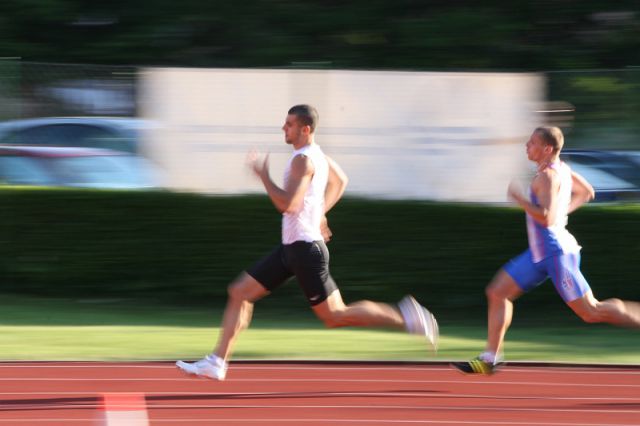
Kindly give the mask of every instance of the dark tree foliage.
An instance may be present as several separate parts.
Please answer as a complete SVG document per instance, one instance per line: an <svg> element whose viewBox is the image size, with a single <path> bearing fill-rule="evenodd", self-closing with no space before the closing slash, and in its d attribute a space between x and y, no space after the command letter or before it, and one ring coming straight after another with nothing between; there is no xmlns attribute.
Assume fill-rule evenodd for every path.
<svg viewBox="0 0 640 426"><path fill-rule="evenodd" d="M415 0L245 0L241 2L214 0L150 0L97 2L86 0L10 0L0 3L0 56L21 58L26 61L218 67L321 67L362 69L507 70L540 70L598 68L611 68L640 65L640 3L636 0L541 0L537 1Z"/></svg>

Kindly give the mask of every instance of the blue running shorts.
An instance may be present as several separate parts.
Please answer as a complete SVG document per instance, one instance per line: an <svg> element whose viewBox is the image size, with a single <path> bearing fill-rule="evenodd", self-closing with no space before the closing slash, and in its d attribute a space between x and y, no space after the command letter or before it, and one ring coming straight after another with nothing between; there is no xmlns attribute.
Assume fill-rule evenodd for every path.
<svg viewBox="0 0 640 426"><path fill-rule="evenodd" d="M526 251L515 257L505 264L503 268L514 280L519 287L525 292L529 292L544 282L547 278L551 278L557 291L566 303L573 301L585 295L591 289L580 270L580 262L581 258L580 253L560 253L557 255L548 257L537 263L534 264L530 250Z"/></svg>

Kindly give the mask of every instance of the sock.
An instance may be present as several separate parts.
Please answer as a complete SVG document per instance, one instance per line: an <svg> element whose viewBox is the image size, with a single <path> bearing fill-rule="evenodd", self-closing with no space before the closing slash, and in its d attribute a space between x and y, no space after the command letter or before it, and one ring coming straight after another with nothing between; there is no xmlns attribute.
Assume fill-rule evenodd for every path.
<svg viewBox="0 0 640 426"><path fill-rule="evenodd" d="M212 353L212 354L207 355L206 358L208 361L214 365L221 367L225 367L226 363L223 359Z"/></svg>
<svg viewBox="0 0 640 426"><path fill-rule="evenodd" d="M496 354L492 352L486 351L482 353L479 356L480 359L488 363L495 364L496 362Z"/></svg>

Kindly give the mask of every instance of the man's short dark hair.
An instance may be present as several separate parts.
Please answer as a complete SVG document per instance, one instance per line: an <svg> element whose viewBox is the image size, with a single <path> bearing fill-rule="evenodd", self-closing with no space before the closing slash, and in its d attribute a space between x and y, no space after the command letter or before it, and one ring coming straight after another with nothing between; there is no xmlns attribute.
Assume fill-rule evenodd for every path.
<svg viewBox="0 0 640 426"><path fill-rule="evenodd" d="M302 124L310 126L311 130L311 133L313 133L318 123L319 117L317 110L313 106L305 104L297 105L290 108L288 112L289 115L295 115Z"/></svg>

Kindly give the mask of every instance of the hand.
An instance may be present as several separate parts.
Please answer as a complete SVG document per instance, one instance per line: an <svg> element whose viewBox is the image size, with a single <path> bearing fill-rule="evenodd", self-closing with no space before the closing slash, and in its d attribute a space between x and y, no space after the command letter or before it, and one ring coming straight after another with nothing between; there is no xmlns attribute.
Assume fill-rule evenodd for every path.
<svg viewBox="0 0 640 426"><path fill-rule="evenodd" d="M522 189L521 185L516 181L511 181L508 187L507 195L509 200L516 202L517 204L521 204L526 198Z"/></svg>
<svg viewBox="0 0 640 426"><path fill-rule="evenodd" d="M263 159L260 158L260 154L257 150L253 149L248 152L246 160L247 164L257 177L262 178L269 175L269 153L266 154Z"/></svg>
<svg viewBox="0 0 640 426"><path fill-rule="evenodd" d="M326 217L327 216L323 216L321 220L320 229L321 229L321 233L325 243L330 241L332 234L332 232L328 225L328 221Z"/></svg>

